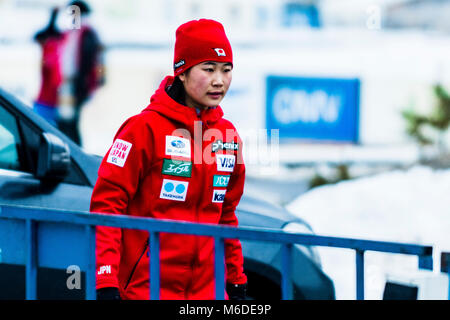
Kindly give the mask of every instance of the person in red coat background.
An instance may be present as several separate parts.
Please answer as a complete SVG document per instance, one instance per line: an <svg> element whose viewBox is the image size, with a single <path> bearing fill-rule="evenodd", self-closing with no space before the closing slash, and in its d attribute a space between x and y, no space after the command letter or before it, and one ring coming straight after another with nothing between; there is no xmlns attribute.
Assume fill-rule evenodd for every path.
<svg viewBox="0 0 450 320"><path fill-rule="evenodd" d="M94 28L89 21L91 10L90 6L83 0L76 0L69 3L68 9L78 8L74 13L79 14L79 25L75 24L64 32L64 40L61 45L60 69L61 75L61 82L58 93L58 112L57 127L77 144L82 146L82 138L80 130L80 123L82 108L93 95L95 91L105 84L105 67L103 63L104 55L104 48Z"/></svg>
<svg viewBox="0 0 450 320"><path fill-rule="evenodd" d="M41 86L37 97L34 102L33 108L35 112L44 117L47 121L56 126L58 116L57 112L58 104L58 92L62 81L61 76L60 66L61 44L64 38L63 34L56 26L56 22L59 11L57 7L53 7L51 12L51 16L47 27L40 31L34 36L34 40L39 44L42 51L41 68Z"/></svg>
<svg viewBox="0 0 450 320"><path fill-rule="evenodd" d="M242 141L231 122L223 118L223 112L219 104L226 95L232 79L233 60L232 49L222 25L215 20L201 19L187 22L177 29L174 58L174 76L167 76L151 98L149 106L140 113L126 120L119 129L109 150L103 160L98 172L98 178L92 194L90 211L94 213L125 214L135 216L238 226L235 210L243 193L245 176L245 168L242 158ZM98 299L149 299L149 259L148 232L99 226L97 230L97 276L96 286ZM214 252L214 240L210 237L160 233L160 299L215 299ZM225 243L226 299L245 299L247 279L243 269L243 259L241 243L236 239L226 239Z"/></svg>
<svg viewBox="0 0 450 320"><path fill-rule="evenodd" d="M34 110L52 124L57 127L77 144L82 144L79 126L82 107L98 88L105 83L105 69L103 62L104 49L94 29L88 22L88 16L91 10L87 3L81 0L71 1L67 8L78 7L79 19L79 26L75 25L63 32L57 29L56 23L59 10L57 7L53 8L48 26L33 37L39 44L42 50L41 75L41 86L38 96L34 102Z"/></svg>

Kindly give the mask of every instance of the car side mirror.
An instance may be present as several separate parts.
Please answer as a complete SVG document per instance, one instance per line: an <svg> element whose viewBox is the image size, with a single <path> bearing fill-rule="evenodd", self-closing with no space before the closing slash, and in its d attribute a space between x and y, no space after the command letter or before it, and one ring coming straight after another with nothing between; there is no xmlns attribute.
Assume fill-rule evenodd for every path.
<svg viewBox="0 0 450 320"><path fill-rule="evenodd" d="M41 141L38 152L38 158L37 171L36 175L39 179L43 178L48 179L63 179L69 171L70 165L70 150L67 144L57 136L48 132L44 132L41 136Z"/></svg>

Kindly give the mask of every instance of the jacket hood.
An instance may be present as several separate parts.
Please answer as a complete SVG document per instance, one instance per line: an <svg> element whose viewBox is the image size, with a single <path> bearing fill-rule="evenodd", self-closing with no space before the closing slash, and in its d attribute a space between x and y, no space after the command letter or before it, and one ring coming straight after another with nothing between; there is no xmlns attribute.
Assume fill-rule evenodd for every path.
<svg viewBox="0 0 450 320"><path fill-rule="evenodd" d="M182 123L188 128L193 127L194 121L200 121L207 126L215 123L221 119L224 114L222 109L220 106L212 107L201 111L199 115L197 115L196 109L183 105L178 103L169 96L166 91L166 88L172 84L174 80L174 76L167 76L161 83L159 87L150 99L150 104L142 111L154 111L172 120Z"/></svg>

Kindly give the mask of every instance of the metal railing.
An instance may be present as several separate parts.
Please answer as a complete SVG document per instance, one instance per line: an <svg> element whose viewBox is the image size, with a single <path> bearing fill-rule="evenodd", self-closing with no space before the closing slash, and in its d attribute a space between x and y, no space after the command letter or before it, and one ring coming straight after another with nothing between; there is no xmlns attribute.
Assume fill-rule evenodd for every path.
<svg viewBox="0 0 450 320"><path fill-rule="evenodd" d="M0 206L0 263L25 264L26 274L26 299L37 299L37 266L62 268L68 264L70 254L75 255L80 259L82 267L86 272L86 299L96 299L95 280L95 227L99 225L113 227L144 230L149 232L150 261L149 267L150 279L150 299L159 299L160 285L159 252L159 236L161 232L168 233L210 236L215 239L215 291L216 299L223 300L225 290L224 239L242 239L260 241L278 242L282 244L281 281L282 299L288 300L293 298L292 269L292 248L294 244L351 249L356 251L356 277L357 281L356 296L358 300L364 299L364 252L374 251L418 256L418 268L433 270L432 246L324 236L283 232L277 229L270 229L202 224L118 215L100 214L31 208L16 206ZM24 245L24 249L20 245L20 239Z"/></svg>
<svg viewBox="0 0 450 320"><path fill-rule="evenodd" d="M441 252L441 266L440 271L443 273L447 274L448 278L448 300L450 300L450 252Z"/></svg>

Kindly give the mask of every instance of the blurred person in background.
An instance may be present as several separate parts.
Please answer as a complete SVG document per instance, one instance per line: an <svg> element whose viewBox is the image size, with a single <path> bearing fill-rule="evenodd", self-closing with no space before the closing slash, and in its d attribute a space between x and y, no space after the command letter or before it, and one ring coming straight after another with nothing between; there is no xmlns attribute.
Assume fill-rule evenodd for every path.
<svg viewBox="0 0 450 320"><path fill-rule="evenodd" d="M58 128L80 146L82 142L79 127L79 123L82 107L92 95L97 88L104 84L103 47L94 29L89 23L88 18L91 10L85 1L72 1L67 9L72 10L74 5L79 9L74 10L75 15L80 14L80 17L74 16L74 21L80 23L64 32L64 40L61 46L60 66L61 74L61 84L59 89L58 112Z"/></svg>
<svg viewBox="0 0 450 320"><path fill-rule="evenodd" d="M235 210L243 193L245 176L245 168L242 158L242 143L232 123L223 118L223 112L219 104L227 93L232 77L233 59L231 47L222 24L213 20L203 19L186 22L177 29L174 56L174 76L167 76L153 95L147 108L124 122L116 134L113 143L101 164L91 200L90 211L94 213L123 214L134 216L238 226ZM96 277L97 299L149 299L149 243L148 231L103 227L97 227L96 239L97 273ZM214 238L202 236L160 233L160 299L185 300L215 299L214 251ZM247 278L243 269L243 257L241 244L238 239L225 239L225 297L234 300L246 299ZM196 132L204 136L194 140Z"/></svg>
<svg viewBox="0 0 450 320"><path fill-rule="evenodd" d="M61 83L60 58L60 49L63 38L63 34L56 26L56 21L58 14L58 8L52 8L49 24L44 29L40 31L34 36L34 40L39 44L42 52L41 67L41 86L38 96L34 102L34 110L52 124L56 126L58 114L57 110L58 102L58 93Z"/></svg>

